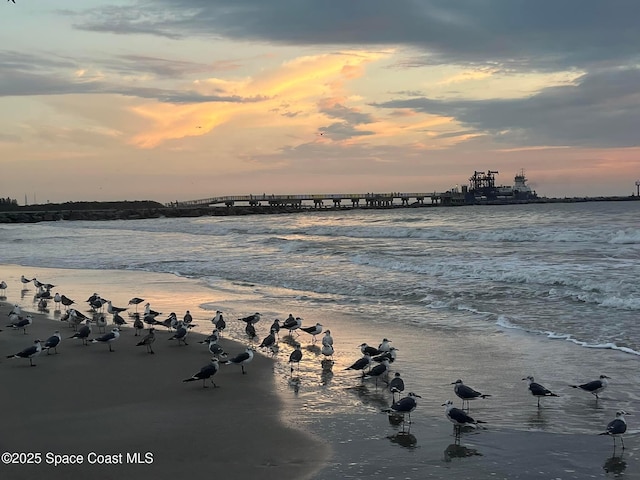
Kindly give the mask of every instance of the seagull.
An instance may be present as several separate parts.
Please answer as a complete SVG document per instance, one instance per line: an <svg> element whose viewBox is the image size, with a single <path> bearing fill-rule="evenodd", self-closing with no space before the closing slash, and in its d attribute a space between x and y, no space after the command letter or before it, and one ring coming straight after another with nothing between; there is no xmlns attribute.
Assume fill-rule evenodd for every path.
<svg viewBox="0 0 640 480"><path fill-rule="evenodd" d="M7 286L6 282L3 280L4 281L0 281L0 290L2 290L2 292L3 296L4 296Z"/></svg>
<svg viewBox="0 0 640 480"><path fill-rule="evenodd" d="M112 352L114 351L111 346L112 342L118 340L120 336L119 330L116 326L108 333L92 340L92 343L107 343L109 346L109 351Z"/></svg>
<svg viewBox="0 0 640 480"><path fill-rule="evenodd" d="M367 353L365 353L361 358L356 361L350 366L345 369L346 370L363 370L369 366L371 361L371 356ZM364 373L363 371L363 375L364 377Z"/></svg>
<svg viewBox="0 0 640 480"><path fill-rule="evenodd" d="M396 372L393 379L389 382L388 387L393 396L395 402L396 394L400 395L404 391L405 387L404 382L399 372Z"/></svg>
<svg viewBox="0 0 640 480"><path fill-rule="evenodd" d="M23 329L23 334L26 334L26 328L32 324L33 320L32 315L28 314L24 317L17 317L19 318L17 322L9 324L8 326L10 326L14 328L15 329Z"/></svg>
<svg viewBox="0 0 640 480"><path fill-rule="evenodd" d="M372 358L372 360L376 362L380 362L385 359L386 359L390 362L388 363L393 363L395 360L397 356L396 352L399 350L395 347L391 346L389 350L382 353Z"/></svg>
<svg viewBox="0 0 640 480"><path fill-rule="evenodd" d="M113 314L113 318L112 323L117 326L120 327L128 323L124 320L124 319L118 312L114 312Z"/></svg>
<svg viewBox="0 0 640 480"><path fill-rule="evenodd" d="M411 423L411 418L410 414L414 411L417 406L416 398L422 398L421 396L411 391L407 396L393 403L389 409L383 410L386 412L393 412L398 413L403 415L407 414L409 418L409 423Z"/></svg>
<svg viewBox="0 0 640 480"><path fill-rule="evenodd" d="M181 322L178 322L178 323L175 334L168 339L170 340L174 340L174 339L178 340L178 344L179 346L181 341L184 345L188 345L186 341L186 337L188 332L188 328Z"/></svg>
<svg viewBox="0 0 640 480"><path fill-rule="evenodd" d="M389 344L392 341L385 338L384 337L382 341L380 344L379 343L378 350L380 353L389 351L391 347Z"/></svg>
<svg viewBox="0 0 640 480"><path fill-rule="evenodd" d="M135 311L137 312L138 305L143 302L144 302L144 299L137 297L133 297L133 298L129 300L128 304L131 305L135 305Z"/></svg>
<svg viewBox="0 0 640 480"><path fill-rule="evenodd" d="M380 364L376 365L367 372L362 378L366 379L375 377L376 381L376 388L377 386L378 378L388 372L389 368L389 361L385 359Z"/></svg>
<svg viewBox="0 0 640 480"><path fill-rule="evenodd" d="M150 316L154 317L160 315L161 313L162 312L158 312L151 309L150 304L148 301L145 305L144 316Z"/></svg>
<svg viewBox="0 0 640 480"><path fill-rule="evenodd" d="M246 374L244 367L244 365L249 363L252 361L254 354L254 348L250 346L246 348L245 352L241 353L230 359L225 362L226 365L233 364L241 366L242 370L242 374Z"/></svg>
<svg viewBox="0 0 640 480"><path fill-rule="evenodd" d="M124 308L113 306L111 300L107 300L107 312L110 314L117 314L123 312L127 310L127 308Z"/></svg>
<svg viewBox="0 0 640 480"><path fill-rule="evenodd" d="M358 346L363 354L367 353L372 357L381 353L379 349L368 345L367 343L363 343Z"/></svg>
<svg viewBox="0 0 640 480"><path fill-rule="evenodd" d="M279 331L281 327L280 325L280 321L277 317L272 324L270 328L270 330L274 332L275 336L279 338Z"/></svg>
<svg viewBox="0 0 640 480"><path fill-rule="evenodd" d="M214 329L210 335L205 338L205 339L198 342L199 343L203 344L207 344L211 342L216 343L218 342L220 338L220 334L218 330Z"/></svg>
<svg viewBox="0 0 640 480"><path fill-rule="evenodd" d="M328 345L333 346L333 339L331 335L331 331L327 329L322 339L322 342L323 346Z"/></svg>
<svg viewBox="0 0 640 480"><path fill-rule="evenodd" d="M458 434L460 433L460 428L464 426L468 426L476 428L479 423L484 423L484 422L475 420L471 417L465 412L461 409L454 407L454 403L450 400L449 400L441 406L445 406L445 412L447 417L454 425Z"/></svg>
<svg viewBox="0 0 640 480"><path fill-rule="evenodd" d="M64 306L68 307L75 303L75 301L63 295L60 296L60 301Z"/></svg>
<svg viewBox="0 0 640 480"><path fill-rule="evenodd" d="M54 302L56 306L56 308L58 311L61 303L61 296L57 291L54 296Z"/></svg>
<svg viewBox="0 0 640 480"><path fill-rule="evenodd" d="M216 342L218 341L210 341L208 344L208 349L210 353L218 358L225 357L228 355L224 352L224 349Z"/></svg>
<svg viewBox="0 0 640 480"><path fill-rule="evenodd" d="M106 329L107 322L105 317L104 314L100 313L101 314L95 314L94 316L94 320L98 328L98 332L101 333L105 333Z"/></svg>
<svg viewBox="0 0 640 480"><path fill-rule="evenodd" d="M309 334L312 335L314 344L316 341L316 335L319 335L322 331L323 327L320 323L316 323L315 326L307 327L300 327L301 330L304 331Z"/></svg>
<svg viewBox="0 0 640 480"><path fill-rule="evenodd" d="M45 342L42 348L47 350L47 356L49 353L49 351L52 347L57 355L57 350L57 346L60 344L61 340L61 335L60 333L57 329Z"/></svg>
<svg viewBox="0 0 640 480"><path fill-rule="evenodd" d="M193 381L202 380L203 382L203 388L207 388L206 381L209 378L215 389L217 386L212 377L218 372L219 368L219 362L216 357L212 357L210 363L200 369L201 370L192 376L182 381L185 382L189 382Z"/></svg>
<svg viewBox="0 0 640 480"><path fill-rule="evenodd" d="M301 349L301 345L297 342L295 345L295 350L291 352L290 356L289 357L289 361L291 373L294 371L292 364L294 363L297 364L297 368L299 372L299 365L301 360L303 356L303 353Z"/></svg>
<svg viewBox="0 0 640 480"><path fill-rule="evenodd" d="M282 325L282 328L287 329L289 332L289 336L295 330L299 329L302 325L302 318L298 317L293 318L292 314L289 314L288 318L286 319Z"/></svg>
<svg viewBox="0 0 640 480"><path fill-rule="evenodd" d="M271 349L276 343L276 338L274 329L270 329L270 334L265 337L262 341L259 346L261 348L267 348Z"/></svg>
<svg viewBox="0 0 640 480"><path fill-rule="evenodd" d="M248 336L252 339L256 337L257 335L255 327L252 323L247 323L245 327L245 331Z"/></svg>
<svg viewBox="0 0 640 480"><path fill-rule="evenodd" d="M168 318L162 321L163 322L158 322L158 324L164 326L169 330L173 328L177 328L178 324L177 316L175 312L171 312L168 317Z"/></svg>
<svg viewBox="0 0 640 480"><path fill-rule="evenodd" d="M223 312L218 310L217 309L216 314L212 320L211 320L214 325L215 325L217 330L221 332L226 328L226 323L223 317Z"/></svg>
<svg viewBox="0 0 640 480"><path fill-rule="evenodd" d="M322 346L321 351L322 355L323 355L326 357L332 357L334 353L334 348L331 344L327 344Z"/></svg>
<svg viewBox="0 0 640 480"><path fill-rule="evenodd" d="M253 314L243 318L239 318L238 320L242 320L248 324L253 324L257 323L260 319L261 318L261 314L257 312Z"/></svg>
<svg viewBox="0 0 640 480"><path fill-rule="evenodd" d="M464 384L460 378L451 384L454 385L454 391L457 396L463 400L462 409L466 401L468 410L469 406L469 401L474 400L478 398L484 398L489 397L492 395L483 394Z"/></svg>
<svg viewBox="0 0 640 480"><path fill-rule="evenodd" d="M134 336L139 336L140 332L140 331L144 329L144 324L140 317L140 315L136 312L134 315L134 321L133 325L135 330Z"/></svg>
<svg viewBox="0 0 640 480"><path fill-rule="evenodd" d="M186 310L186 312L183 318L183 324L187 326L192 322L193 318L189 310Z"/></svg>
<svg viewBox="0 0 640 480"><path fill-rule="evenodd" d="M33 357L38 356L41 352L42 349L40 340L35 340L33 345L28 347L13 355L9 355L5 358L29 358L30 366L37 366L33 362Z"/></svg>
<svg viewBox="0 0 640 480"><path fill-rule="evenodd" d="M33 279L28 279L23 275L21 275L21 281L23 285L23 288L26 289L28 284L32 282Z"/></svg>
<svg viewBox="0 0 640 480"><path fill-rule="evenodd" d="M597 399L599 398L598 394L600 393L607 387L608 383L607 379L611 378L605 375L600 375L598 380L595 380L584 384L578 385L569 385L573 388L579 388L594 395Z"/></svg>
<svg viewBox="0 0 640 480"><path fill-rule="evenodd" d="M627 428L626 419L625 421L624 415L630 415L629 413L622 410L616 412L616 418L610 422L608 424L605 432L600 433L599 435L608 435L613 437L614 441L614 450L616 445L616 437L620 437L622 444L622 449L625 449L623 438L623 434L626 432Z"/></svg>
<svg viewBox="0 0 640 480"><path fill-rule="evenodd" d="M152 327L151 327L148 334L141 339L136 345L137 346L146 346L147 352L148 353L152 354L156 353L152 350L152 344L155 340L155 336L154 331L156 330Z"/></svg>
<svg viewBox="0 0 640 480"><path fill-rule="evenodd" d="M528 380L528 388L533 396L537 398L537 406L540 407L540 397L558 397L558 395L550 391L540 384L535 382L533 376L527 376L521 380Z"/></svg>
<svg viewBox="0 0 640 480"><path fill-rule="evenodd" d="M90 319L86 318L85 325L78 330L75 334L68 338L71 338L69 339L77 338L82 339L83 345L87 345L88 340L88 336L91 334L91 330Z"/></svg>

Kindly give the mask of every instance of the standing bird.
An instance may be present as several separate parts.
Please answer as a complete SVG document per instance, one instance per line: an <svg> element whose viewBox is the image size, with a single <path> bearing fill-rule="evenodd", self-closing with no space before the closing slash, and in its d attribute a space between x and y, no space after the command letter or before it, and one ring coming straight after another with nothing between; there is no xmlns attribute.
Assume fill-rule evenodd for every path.
<svg viewBox="0 0 640 480"><path fill-rule="evenodd" d="M316 341L316 335L319 335L322 331L323 327L320 323L316 323L315 326L307 327L300 327L301 330L311 335L312 335L313 341L314 344Z"/></svg>
<svg viewBox="0 0 640 480"><path fill-rule="evenodd" d="M602 392L608 385L607 379L611 378L605 375L600 375L598 380L593 381L579 385L569 385L573 388L578 388L590 393L594 395L597 399L599 398L598 394Z"/></svg>
<svg viewBox="0 0 640 480"><path fill-rule="evenodd" d="M4 296L6 292L7 286L6 282L3 280L4 281L0 281L0 289L2 292L2 296Z"/></svg>
<svg viewBox="0 0 640 480"><path fill-rule="evenodd" d="M292 364L296 363L298 371L299 371L299 366L301 359L302 361L303 353L301 349L301 345L299 343L295 343L295 348L291 353L289 357L290 371L292 375L294 369Z"/></svg>
<svg viewBox="0 0 640 480"><path fill-rule="evenodd" d="M327 329L322 339L322 343L324 345L322 346L327 345L333 346L333 339L331 335L331 331L328 329Z"/></svg>
<svg viewBox="0 0 640 480"><path fill-rule="evenodd" d="M270 334L265 337L262 341L259 346L259 348L265 348L272 349L272 348L276 343L276 337L274 329L270 330Z"/></svg>
<svg viewBox="0 0 640 480"><path fill-rule="evenodd" d="M112 323L117 326L121 327L127 323L123 317L121 316L119 312L114 312L113 315Z"/></svg>
<svg viewBox="0 0 640 480"><path fill-rule="evenodd" d="M388 363L393 363L397 357L397 353L395 353L399 350L395 347L391 346L389 350L382 353L372 358L372 360L376 362L380 362L385 359L386 359L390 362Z"/></svg>
<svg viewBox="0 0 640 480"><path fill-rule="evenodd" d="M110 352L113 352L112 345L113 342L118 340L120 336L119 330L116 326L108 333L92 340L92 343L104 343L108 344Z"/></svg>
<svg viewBox="0 0 640 480"><path fill-rule="evenodd" d="M364 379L375 378L376 382L376 388L378 383L378 378L386 375L389 369L389 361L385 359L383 361L369 370L363 377Z"/></svg>
<svg viewBox="0 0 640 480"><path fill-rule="evenodd" d="M145 303L144 317L149 316L155 317L161 314L161 312L159 312L152 310L149 302Z"/></svg>
<svg viewBox="0 0 640 480"><path fill-rule="evenodd" d="M135 331L134 336L139 336L141 331L145 328L144 323L140 317L140 315L136 312L134 315L134 319L133 326Z"/></svg>
<svg viewBox="0 0 640 480"><path fill-rule="evenodd" d="M622 444L623 451L625 448L623 438L623 434L627 431L627 426L626 421L624 415L630 415L629 413L622 410L616 412L616 418L610 422L608 424L605 432L600 433L599 435L608 435L613 437L614 441L614 451L616 444L616 438L620 437Z"/></svg>
<svg viewBox="0 0 640 480"><path fill-rule="evenodd" d="M368 345L367 343L363 343L358 346L363 354L367 353L372 357L377 355L381 353L379 349Z"/></svg>
<svg viewBox="0 0 640 480"><path fill-rule="evenodd" d="M75 302L75 301L67 297L64 294L60 296L60 302L66 307L68 307L74 304Z"/></svg>
<svg viewBox="0 0 640 480"><path fill-rule="evenodd" d="M248 336L253 340L257 335L255 327L252 323L247 323L245 327L245 331Z"/></svg>
<svg viewBox="0 0 640 480"><path fill-rule="evenodd" d="M61 300L61 296L57 291L54 296L54 301L56 309L57 310L61 309L60 308Z"/></svg>
<svg viewBox="0 0 640 480"><path fill-rule="evenodd" d="M462 407L464 410L465 401L467 405L467 411L469 408L469 401L479 398L483 399L492 396L487 394L483 394L464 384L460 378L451 384L454 385L454 391L457 396L463 400Z"/></svg>
<svg viewBox="0 0 640 480"><path fill-rule="evenodd" d="M461 409L454 407L454 403L450 400L445 403L441 405L445 407L445 413L450 422L454 424L454 428L456 429L456 433L459 435L461 427L467 426L471 427L476 428L479 423L485 423L481 421L478 421L471 417L465 412Z"/></svg>
<svg viewBox="0 0 640 480"><path fill-rule="evenodd" d="M391 340L386 339L388 338L383 338L382 342L379 344L378 349L378 350L380 353L387 352L389 351L391 347L390 344Z"/></svg>
<svg viewBox="0 0 640 480"><path fill-rule="evenodd" d="M253 324L257 323L260 319L261 318L261 314L257 312L253 314L246 317L240 318L237 320L241 320L249 324Z"/></svg>
<svg viewBox="0 0 640 480"><path fill-rule="evenodd" d="M47 350L47 355L49 355L49 351L52 347L57 355L57 350L57 346L60 344L61 340L61 335L60 333L57 329L45 342L42 348Z"/></svg>
<svg viewBox="0 0 640 480"><path fill-rule="evenodd" d="M110 314L118 314L127 310L127 308L124 308L113 306L111 300L107 300L107 312Z"/></svg>
<svg viewBox="0 0 640 480"><path fill-rule="evenodd" d="M216 389L217 387L212 377L218 372L219 368L219 362L216 357L212 357L210 363L200 369L201 370L192 376L182 381L185 382L189 382L193 381L202 380L203 382L203 388L207 388L206 381L208 378Z"/></svg>
<svg viewBox="0 0 640 480"><path fill-rule="evenodd" d="M21 275L21 282L23 285L23 289L27 289L27 285L29 284L34 280L32 279L28 279L23 275Z"/></svg>
<svg viewBox="0 0 640 480"><path fill-rule="evenodd" d="M393 379L389 382L388 387L393 396L394 402L396 398L396 393L398 396L404 391L405 387L404 382L399 372L396 372Z"/></svg>
<svg viewBox="0 0 640 480"><path fill-rule="evenodd" d="M77 338L81 339L84 346L88 345L88 338L91 333L91 330L90 319L87 318L85 321L85 325L82 326L75 334L68 338L71 338L69 339Z"/></svg>
<svg viewBox="0 0 640 480"><path fill-rule="evenodd" d="M99 334L100 333L105 333L106 331L107 322L105 317L103 313L96 313L98 314L94 314L94 320L98 329Z"/></svg>
<svg viewBox="0 0 640 480"><path fill-rule="evenodd" d="M42 350L41 341L37 339L34 341L34 345L28 347L13 355L9 355L5 358L28 358L30 362L30 366L37 366L33 362L33 358L39 355Z"/></svg>
<svg viewBox="0 0 640 480"><path fill-rule="evenodd" d="M364 376L364 369L368 367L370 365L371 359L370 355L366 352L361 358L357 360L350 366L345 369L346 370L361 370L363 371L362 376Z"/></svg>
<svg viewBox="0 0 640 480"><path fill-rule="evenodd" d="M540 384L535 382L533 376L527 376L521 380L528 380L528 388L533 396L537 398L537 403L538 409L540 406L540 398L545 397L558 397L558 395L552 392Z"/></svg>
<svg viewBox="0 0 640 480"><path fill-rule="evenodd" d="M191 315L189 310L186 310L186 312L183 318L183 324L188 327L191 323L193 319L192 315Z"/></svg>
<svg viewBox="0 0 640 480"><path fill-rule="evenodd" d="M398 414L402 414L403 418L405 414L408 415L409 421L408 423L411 423L411 412L413 412L417 406L416 398L423 398L419 395L411 392L407 396L393 403L389 409L383 410L390 413L394 412Z"/></svg>
<svg viewBox="0 0 640 480"><path fill-rule="evenodd" d="M280 328L281 328L279 319L277 317L272 324L270 328L270 331L273 331L274 335L279 339L279 332Z"/></svg>
<svg viewBox="0 0 640 480"><path fill-rule="evenodd" d="M252 361L254 354L254 348L250 346L246 348L245 352L241 353L230 359L225 362L226 365L232 364L236 365L240 365L242 369L242 374L246 374L244 366Z"/></svg>
<svg viewBox="0 0 640 480"><path fill-rule="evenodd" d="M289 331L289 336L294 331L302 327L302 318L298 317L294 318L291 313L289 316L284 322L281 327Z"/></svg>
<svg viewBox="0 0 640 480"><path fill-rule="evenodd" d="M178 322L178 324L175 332L173 336L172 336L167 340L178 340L178 346L182 342L185 346L188 345L186 341L186 337L188 332L188 328L182 322Z"/></svg>
<svg viewBox="0 0 640 480"><path fill-rule="evenodd" d="M141 339L136 345L137 346L146 346L147 352L148 353L153 354L155 353L152 348L152 345L155 340L155 332L154 334L155 328L151 327L148 334Z"/></svg>
<svg viewBox="0 0 640 480"><path fill-rule="evenodd" d="M224 320L223 313L222 311L217 310L215 315L211 321L215 325L217 330L221 333L226 327L226 321Z"/></svg>
<svg viewBox="0 0 640 480"><path fill-rule="evenodd" d="M129 300L128 304L131 305L135 305L135 311L137 314L138 305L143 302L144 302L144 299L137 297L133 297L133 298Z"/></svg>
<svg viewBox="0 0 640 480"><path fill-rule="evenodd" d="M323 344L321 351L322 355L324 355L329 361L329 356L331 360L334 353L334 347L330 344Z"/></svg>
<svg viewBox="0 0 640 480"><path fill-rule="evenodd" d="M26 330L28 326L32 325L33 321L32 315L28 314L24 317L19 317L18 321L14 323L9 324L8 326L10 326L14 328L15 329L23 329L23 334L26 334Z"/></svg>

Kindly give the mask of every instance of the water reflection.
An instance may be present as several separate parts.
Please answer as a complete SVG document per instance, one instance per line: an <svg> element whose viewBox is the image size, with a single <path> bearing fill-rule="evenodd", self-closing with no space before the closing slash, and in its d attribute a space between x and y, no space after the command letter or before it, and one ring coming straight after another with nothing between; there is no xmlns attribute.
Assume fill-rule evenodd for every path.
<svg viewBox="0 0 640 480"><path fill-rule="evenodd" d="M535 413L531 414L528 419L528 424L531 428L536 429L544 430L547 424L547 420L542 410L538 409Z"/></svg>
<svg viewBox="0 0 640 480"><path fill-rule="evenodd" d="M459 439L456 439L456 443L448 445L444 452L444 462L450 462L454 458L465 458L475 456L482 456L482 454L475 449L464 446L459 444Z"/></svg>
<svg viewBox="0 0 640 480"><path fill-rule="evenodd" d="M613 455L605 461L602 468L607 473L612 473L617 475L623 473L627 466L627 463L623 459L621 454L618 456L615 455L615 448Z"/></svg>
<svg viewBox="0 0 640 480"><path fill-rule="evenodd" d="M346 390L358 396L359 399L364 403L372 405L381 409L388 409L390 406L390 399L385 395L379 392L372 392L366 384L355 385L357 386L348 387Z"/></svg>
<svg viewBox="0 0 640 480"><path fill-rule="evenodd" d="M396 434L387 436L387 437L392 443L397 444L403 447L412 449L417 447L417 440L415 436L409 432L404 432L404 431Z"/></svg>

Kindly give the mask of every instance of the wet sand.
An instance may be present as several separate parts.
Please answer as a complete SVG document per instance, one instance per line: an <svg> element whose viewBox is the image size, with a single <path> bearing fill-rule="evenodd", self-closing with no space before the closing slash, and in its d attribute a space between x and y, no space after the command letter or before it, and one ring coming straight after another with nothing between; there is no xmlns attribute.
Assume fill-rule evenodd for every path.
<svg viewBox="0 0 640 480"><path fill-rule="evenodd" d="M210 355L205 346L197 343L196 333L189 333L189 346L179 346L169 339L170 333L158 328L153 355L146 353L145 347L137 347L133 329L125 327L112 352L103 344L82 345L80 340L67 338L74 332L67 324L36 314L26 334L5 326L11 305L0 302L1 331L0 336L0 381L3 386L0 402L2 417L0 452L40 453L40 457L22 458L39 464L0 465L0 477L13 480L37 478L68 479L147 478L151 479L223 477L227 479L263 478L268 479L307 478L323 465L329 448L308 435L285 425L280 419L282 403L274 390L273 361L259 354L246 366L247 374L243 376L238 365L222 365L214 379L219 388L202 388L202 381L182 383L209 362ZM30 367L28 359L5 358L29 346L38 338L44 342L57 329L64 336L57 353L44 354L34 359L35 367ZM54 455L82 455L83 464L53 466ZM242 344L223 339L220 344L232 355L245 350Z"/></svg>
<svg viewBox="0 0 640 480"><path fill-rule="evenodd" d="M265 317L257 326L262 339L272 317L291 310L305 317L308 324L318 320L333 331L336 350L332 372L321 370L319 353L305 333L298 337L305 355L294 385L286 360L292 347L283 341L276 360L258 355L243 377L236 366L222 366L216 378L219 389L202 389L198 383L180 383L209 360L206 350L168 345L167 334L160 328L156 356L146 355L141 347L132 347L133 333L128 326L112 354L105 345L82 346L65 339L59 354L37 358L38 367L30 368L27 360L5 360L4 356L31 343L35 329L27 335L5 329L0 335L0 379L11 390L20 389L20 395L1 397L2 412L16 411L18 415L7 415L8 432L18 431L21 451L44 451L73 453L79 443L84 453L103 449L154 454L154 464L146 465L64 467L66 473L88 475L154 475L157 479L192 472L239 478L315 479L372 478L511 479L640 478L637 357L615 352L585 349L516 332L440 329L416 330L412 325L390 324L383 318L342 318L328 315L328 309L303 311L279 298L270 302L258 293L212 290L193 281L168 275L138 272L34 269L8 266L0 269L11 288L6 299L33 308L33 288L23 295L16 288L21 272L59 282L80 304L94 289L121 306L133 295L149 298L156 309L166 312L190 307L201 332L208 333L215 307L227 311L228 334L244 342L242 326L235 318L259 310ZM408 388L423 396L407 429L391 424L382 409L390 405L391 394L370 380L363 382L355 372L343 370L360 355L357 345L363 341L373 343L385 334L400 351L393 369L402 373ZM493 396L471 404L471 415L487 422L480 431L464 433L458 442L440 404L454 397L451 382L461 377L469 384ZM620 407L632 412L625 451L613 450L613 439L597 435ZM615 377L599 403L590 395L567 386L602 372ZM521 378L531 374L561 397L543 400L539 410ZM54 311L49 313L40 336L46 337L60 324ZM18 476L8 478L32 478L33 470L12 467ZM330 456L324 444L313 441L302 432L314 433L332 447ZM18 450L3 432L0 443L4 450ZM233 354L242 350L243 344L230 342L224 347ZM36 471L57 475L59 468ZM63 432L59 441L54 432Z"/></svg>

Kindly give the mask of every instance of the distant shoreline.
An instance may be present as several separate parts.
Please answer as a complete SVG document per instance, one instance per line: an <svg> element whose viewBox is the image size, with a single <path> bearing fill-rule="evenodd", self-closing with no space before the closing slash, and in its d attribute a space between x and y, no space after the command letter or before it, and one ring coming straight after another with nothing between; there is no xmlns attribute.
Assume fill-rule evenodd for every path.
<svg viewBox="0 0 640 480"><path fill-rule="evenodd" d="M640 196L626 196L594 197L542 198L523 200L481 200L471 204L449 205L425 204L373 206L324 206L320 207L308 206L272 206L272 205L216 207L207 206L187 207L166 206L156 202L74 202L62 204L51 204L23 206L0 212L0 223L33 223L68 220L100 221L109 220L132 220L161 218L273 214L296 213L320 211L336 211L370 209L379 210L398 209L488 205L507 205L617 201L640 201Z"/></svg>

